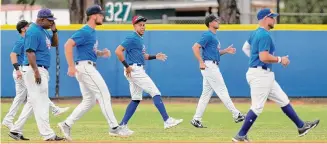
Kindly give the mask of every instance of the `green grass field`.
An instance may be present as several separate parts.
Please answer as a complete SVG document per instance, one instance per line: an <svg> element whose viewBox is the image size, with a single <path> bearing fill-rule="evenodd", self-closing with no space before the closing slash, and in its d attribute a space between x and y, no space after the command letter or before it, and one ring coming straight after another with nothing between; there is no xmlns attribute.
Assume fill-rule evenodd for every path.
<svg viewBox="0 0 327 144"><path fill-rule="evenodd" d="M190 122L196 107L196 103L186 103L182 104L172 103L166 103L166 107L169 115L178 118L183 118L184 122L180 125L171 129L163 130L163 122L160 115L154 105L150 103L141 103L135 114L129 122L129 128L135 131L134 135L128 138L110 137L108 134L108 126L101 112L99 105L97 105L72 126L72 137L74 142L162 142L231 142L231 138L237 133L242 123L237 124L233 122L230 112L220 102L219 104L211 103L204 114L203 121L208 128L204 129L198 129L193 127ZM260 116L250 131L249 136L250 140L257 142L327 142L327 107L323 104L315 105L311 104L303 105L294 105L295 109L303 120L312 120L318 118L321 120L320 124L307 135L303 137L298 137L298 133L295 125L283 113L277 105L273 104L266 104L264 111ZM24 136L31 139L34 142L43 141L39 134L34 117L31 117L28 121L24 129ZM64 120L72 111L77 106L74 104L63 104L62 106L71 106L70 111L58 117L50 116L50 122L52 127L60 137L62 135L57 127L57 123ZM122 118L127 104L117 104L113 103L116 117L119 122ZM13 142L13 140L7 135L9 131L6 127L1 127L1 142ZM6 113L10 106L10 103L1 103L1 121ZM237 108L246 113L250 104L236 104Z"/></svg>

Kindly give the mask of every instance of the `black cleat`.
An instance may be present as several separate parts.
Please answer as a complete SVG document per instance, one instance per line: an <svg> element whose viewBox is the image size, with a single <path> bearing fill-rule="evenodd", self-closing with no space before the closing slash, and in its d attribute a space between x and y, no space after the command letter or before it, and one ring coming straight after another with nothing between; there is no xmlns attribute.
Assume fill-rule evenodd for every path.
<svg viewBox="0 0 327 144"><path fill-rule="evenodd" d="M299 136L301 137L307 134L310 130L314 128L318 125L320 120L316 120L312 122L304 122L304 124L302 128L298 128Z"/></svg>
<svg viewBox="0 0 327 144"><path fill-rule="evenodd" d="M238 123L244 121L245 117L245 115L241 113L240 112L236 118L234 118L235 123Z"/></svg>
<svg viewBox="0 0 327 144"><path fill-rule="evenodd" d="M233 139L232 137L232 141L235 142L250 142L250 141L247 136L248 135L242 136L236 135Z"/></svg>
<svg viewBox="0 0 327 144"><path fill-rule="evenodd" d="M47 139L46 141L62 141L66 139L61 137L56 136L55 137Z"/></svg>
<svg viewBox="0 0 327 144"><path fill-rule="evenodd" d="M22 140L27 141L31 139L26 138L21 134L13 132L10 132L8 135L15 140Z"/></svg>
<svg viewBox="0 0 327 144"><path fill-rule="evenodd" d="M204 126L203 126L201 121L193 119L192 121L191 119L191 123L194 127L199 128L208 128Z"/></svg>

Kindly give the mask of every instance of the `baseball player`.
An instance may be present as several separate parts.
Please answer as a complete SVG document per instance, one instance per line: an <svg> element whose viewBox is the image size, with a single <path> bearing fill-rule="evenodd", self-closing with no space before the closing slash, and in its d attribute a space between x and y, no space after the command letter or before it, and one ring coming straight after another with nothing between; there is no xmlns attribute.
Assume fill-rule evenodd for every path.
<svg viewBox="0 0 327 144"><path fill-rule="evenodd" d="M319 124L319 119L312 122L305 122L300 119L292 107L289 100L287 96L276 81L274 73L272 70L272 63L279 63L286 67L290 62L287 56L280 57L278 56L274 56L275 46L270 35L269 30L274 28L275 18L279 15L268 8L265 8L260 10L257 14L257 18L259 22L260 27L258 28L251 34L249 39L244 43L243 50L248 57L250 57L249 68L246 74L246 78L250 86L251 90L251 94L252 104L250 109L248 112L242 127L236 136L231 140L235 142L243 141L248 142L249 140L247 134L249 130L259 115L263 110L267 98L275 102L280 106L282 110L294 123L298 129L299 136L303 136Z"/></svg>
<svg viewBox="0 0 327 144"><path fill-rule="evenodd" d="M128 133L121 128L118 124L113 111L111 103L111 97L107 86L104 80L101 75L96 68L96 63L97 57L108 57L111 55L109 50L105 48L103 51L98 50L98 40L97 40L95 27L98 25L102 25L104 16L103 17L103 12L100 6L95 5L88 8L86 12L87 16L87 25L86 25L72 35L72 37L66 42L65 47L65 53L68 65L68 75L72 77L76 76L77 81L78 80L81 91L83 98L82 102L77 106L69 117L65 121L58 123L58 127L59 126L66 139L72 140L70 131L73 124L79 119L96 104L96 100L98 101L103 114L107 120L109 127L110 125L109 135L116 136L128 136ZM73 48L76 47L77 55L74 64L73 55Z"/></svg>
<svg viewBox="0 0 327 144"><path fill-rule="evenodd" d="M22 20L17 23L16 28L20 35L20 39L16 42L10 55L11 61L14 67L13 74L13 78L15 82L16 94L16 95L10 108L9 111L4 118L2 124L8 128L10 130L12 127L14 118L18 110L20 105L26 100L27 96L27 90L24 84L24 81L22 77L22 73L21 68L24 57L24 39L25 33L29 26L29 24L26 20ZM50 102L50 106L52 109L52 113L56 116L68 110L69 108L70 107L62 108L59 107L49 100ZM27 118L27 115L24 116Z"/></svg>
<svg viewBox="0 0 327 144"><path fill-rule="evenodd" d="M23 80L29 94L27 96L27 102L23 108L22 113L17 121L10 131L9 136L16 140L22 140L23 137L22 132L23 127L27 119L26 117L30 116L33 112L35 117L38 128L41 135L46 141L59 141L64 140L64 138L58 137L51 128L49 122L49 109L48 86L49 76L48 69L50 66L50 50L51 46L58 46L58 37L56 27L54 22L55 18L49 9L41 9L38 13L36 23L31 24L26 32L24 40L24 51L25 51L22 71L25 71L23 75ZM47 30L51 28L53 35L51 36Z"/></svg>
<svg viewBox="0 0 327 144"><path fill-rule="evenodd" d="M164 130L175 126L179 124L184 120L180 119L176 119L169 117L167 113L164 105L161 99L161 94L157 87L151 79L145 72L144 68L145 60L152 60L156 59L164 61L168 58L164 53L159 53L156 55L151 55L147 54L145 48L143 40L143 36L145 29L145 24L147 19L141 16L135 16L132 18L132 22L135 31L129 36L117 47L115 52L121 62L124 66L125 71L124 74L129 82L130 90L132 99L126 110L125 114L120 124L126 130L131 134L134 132L127 128L127 123L134 113L138 105L142 99L143 90L151 95L153 99L155 105L159 111L163 119L164 123ZM126 51L124 58L124 51Z"/></svg>
<svg viewBox="0 0 327 144"><path fill-rule="evenodd" d="M227 108L232 114L233 118L236 123L243 121L245 116L237 109L235 107L229 95L228 91L221 73L219 69L220 56L226 54L233 54L237 51L232 46L232 45L227 48L223 50L220 50L220 43L216 36L216 32L219 27L219 20L215 15L210 15L205 18L205 24L208 28L208 31L204 32L200 40L193 45L193 51L195 56L199 62L200 68L203 78L203 88L202 93L197 106L195 115L191 121L191 124L197 128L206 128L201 121L203 114L214 91L215 91L218 96ZM200 51L202 48L202 58L200 52Z"/></svg>

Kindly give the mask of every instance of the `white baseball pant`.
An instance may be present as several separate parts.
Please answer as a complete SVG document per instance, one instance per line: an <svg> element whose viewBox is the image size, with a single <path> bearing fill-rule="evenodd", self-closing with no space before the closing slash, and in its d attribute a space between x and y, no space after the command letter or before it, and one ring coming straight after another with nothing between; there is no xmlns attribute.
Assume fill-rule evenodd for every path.
<svg viewBox="0 0 327 144"><path fill-rule="evenodd" d="M111 103L111 96L108 88L104 80L101 75L93 65L93 62L89 61L79 61L77 65L76 66L77 71L76 75L76 79L78 80L83 99L81 103L76 107L72 113L65 121L65 123L71 127L74 123L76 121L79 119L96 104L97 99L101 109L101 110L107 121L109 126L112 128L118 126L118 124L113 111Z"/></svg>
<svg viewBox="0 0 327 144"><path fill-rule="evenodd" d="M232 112L233 118L237 117L240 112L238 109L236 109L229 95L228 91L221 73L220 72L218 65L211 61L206 60L205 62L204 62L206 66L205 70L201 70L201 71L203 78L203 89L197 106L195 115L194 115L193 119L197 120L201 120L204 112L206 108L213 93L214 91L224 104L227 109Z"/></svg>
<svg viewBox="0 0 327 144"><path fill-rule="evenodd" d="M250 109L257 115L261 114L263 110L265 102L266 102L267 98L275 102L281 107L287 106L286 105L290 102L287 95L285 93L281 88L277 82L276 82L274 73L269 70L265 70L260 67L256 68L249 68L246 74L246 78L250 86L251 90L251 107Z"/></svg>
<svg viewBox="0 0 327 144"><path fill-rule="evenodd" d="M157 95L161 95L160 91L158 89L152 80L146 73L143 66L144 65L140 65L134 64L129 66L133 67L132 68L131 77L127 77L126 72L125 70L124 73L124 74L127 79L129 82L131 96L132 100L142 100L143 96L143 90L147 93L151 95L153 97Z"/></svg>
<svg viewBox="0 0 327 144"><path fill-rule="evenodd" d="M49 109L50 101L48 95L48 90L49 74L47 70L45 68L39 67L38 68L41 78L41 84L36 84L34 76L34 72L31 66L23 66L23 71L26 71L23 75L24 83L26 87L28 92L27 101L19 118L11 130L12 132L16 132L16 131L21 133L22 128L28 117L34 112L35 119L40 133L44 140L54 137L55 135L54 131L51 128L49 122Z"/></svg>
<svg viewBox="0 0 327 144"><path fill-rule="evenodd" d="M9 124L13 123L14 118L17 113L18 110L21 104L26 100L27 100L27 96L28 94L27 89L24 83L24 78L17 79L16 69L15 71L14 69L13 74L13 78L15 82L16 95L9 110L9 111L4 118L3 123ZM58 111L59 107L57 106L49 99L50 107L51 107L53 112ZM21 113L21 115L26 115L28 119L29 116L26 114L28 113ZM24 73L21 69L22 74L24 74Z"/></svg>

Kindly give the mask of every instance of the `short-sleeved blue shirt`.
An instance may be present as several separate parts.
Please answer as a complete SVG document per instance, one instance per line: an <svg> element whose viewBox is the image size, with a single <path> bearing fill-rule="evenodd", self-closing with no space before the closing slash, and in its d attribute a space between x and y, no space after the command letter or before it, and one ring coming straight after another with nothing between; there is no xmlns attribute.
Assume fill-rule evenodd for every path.
<svg viewBox="0 0 327 144"><path fill-rule="evenodd" d="M36 59L36 64L48 67L50 67L50 63L51 57L50 53L51 43L51 36L48 32L48 31L44 29L40 26L34 23L32 23L27 31L25 35L24 46L24 51L31 49L35 51ZM28 59L26 54L25 52L24 61L23 63L24 65L29 64Z"/></svg>
<svg viewBox="0 0 327 144"><path fill-rule="evenodd" d="M260 66L266 67L271 69L272 68L272 64L268 64L261 61L259 57L259 53L264 51L268 51L271 55L274 55L275 47L270 34L268 31L263 28L259 27L261 28L256 29L251 35L248 41L251 47L250 58L249 66L251 67Z"/></svg>
<svg viewBox="0 0 327 144"><path fill-rule="evenodd" d="M71 37L72 41L73 39L76 45L76 50L77 54L74 58L75 63L76 62L78 61L89 60L95 62L96 62L97 58L96 52L98 48L98 42L96 37L96 33L95 29L92 28L88 25L86 25L74 33Z"/></svg>
<svg viewBox="0 0 327 144"><path fill-rule="evenodd" d="M16 41L12 50L12 52L16 53L17 55L17 63L20 65L22 65L22 63L24 59L24 37L19 37L21 38L17 41Z"/></svg>
<svg viewBox="0 0 327 144"><path fill-rule="evenodd" d="M219 62L220 60L220 53L218 48L220 47L220 44L218 39L216 35L210 31L207 31L203 33L201 39L197 42L202 48L202 59L205 60L211 60Z"/></svg>
<svg viewBox="0 0 327 144"><path fill-rule="evenodd" d="M145 47L144 42L142 37L135 32L133 32L130 36L126 37L124 41L120 44L125 48L125 57L126 61L128 64L132 64L135 63L144 65L145 63L144 56L146 49L145 51Z"/></svg>

